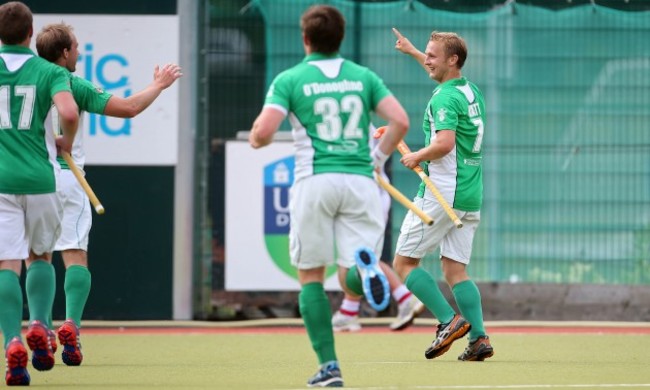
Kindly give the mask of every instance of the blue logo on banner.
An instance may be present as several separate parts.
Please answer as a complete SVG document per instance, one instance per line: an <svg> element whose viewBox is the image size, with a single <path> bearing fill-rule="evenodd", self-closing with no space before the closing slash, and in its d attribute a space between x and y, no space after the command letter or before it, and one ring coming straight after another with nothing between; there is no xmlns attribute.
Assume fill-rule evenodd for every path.
<svg viewBox="0 0 650 390"><path fill-rule="evenodd" d="M290 218L289 211L289 190L293 182L293 174L295 161L293 155L292 156L273 162L264 168L264 216L265 226L264 230L265 234L281 234L285 235L289 233Z"/></svg>
<svg viewBox="0 0 650 390"><path fill-rule="evenodd" d="M290 220L289 207L289 191L294 180L293 175L295 162L294 157L290 156L273 162L264 168L264 238L267 250L270 256L279 269L292 278L297 279L297 273L294 267L290 264L289 241Z"/></svg>
<svg viewBox="0 0 650 390"><path fill-rule="evenodd" d="M291 156L273 162L264 167L264 238L267 250L271 258L281 271L294 279L298 279L296 268L290 264L289 241L290 222L289 203L289 192L294 180L295 157ZM336 273L337 269L336 265L327 267L326 277L330 277Z"/></svg>
<svg viewBox="0 0 650 390"><path fill-rule="evenodd" d="M125 98L132 94L129 84L128 70L129 62L125 56L113 53L99 57L96 62L93 53L94 48L92 43L87 43L84 47L84 52L80 53L78 60L83 67L86 79L96 84L108 92L116 96L120 94ZM100 132L111 137L131 135L131 120L128 118L116 119L110 119L114 123L111 127L108 121L108 117L95 114L89 114L89 136L95 136ZM116 127L115 123L119 123Z"/></svg>

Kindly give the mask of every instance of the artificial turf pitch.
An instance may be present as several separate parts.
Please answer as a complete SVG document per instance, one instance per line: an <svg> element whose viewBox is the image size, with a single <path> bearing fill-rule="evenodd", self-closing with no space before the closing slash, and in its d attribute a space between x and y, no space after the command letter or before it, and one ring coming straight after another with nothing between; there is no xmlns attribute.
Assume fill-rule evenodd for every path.
<svg viewBox="0 0 650 390"><path fill-rule="evenodd" d="M433 339L434 328L417 326L402 332L390 332L384 327L365 327L360 333L336 334L336 347L346 388L385 389L650 389L650 331L614 331L591 328L586 332L561 328L524 328L490 332L496 355L484 362L461 362L456 359L466 345L467 339L457 341L445 355L433 360L426 360L423 353ZM305 381L316 371L317 361L302 327L268 328L210 329L189 327L141 328L82 329L84 361L81 367L67 367L61 362L59 349L53 371L39 372L30 367L31 386L66 389L304 389Z"/></svg>

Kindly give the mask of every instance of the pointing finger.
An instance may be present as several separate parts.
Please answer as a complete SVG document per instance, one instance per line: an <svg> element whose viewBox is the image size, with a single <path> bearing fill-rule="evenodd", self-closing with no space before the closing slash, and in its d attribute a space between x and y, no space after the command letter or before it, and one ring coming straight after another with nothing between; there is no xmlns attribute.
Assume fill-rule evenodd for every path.
<svg viewBox="0 0 650 390"><path fill-rule="evenodd" d="M394 34L395 34L398 39L402 39L403 37L401 33L395 28L393 26L392 30Z"/></svg>

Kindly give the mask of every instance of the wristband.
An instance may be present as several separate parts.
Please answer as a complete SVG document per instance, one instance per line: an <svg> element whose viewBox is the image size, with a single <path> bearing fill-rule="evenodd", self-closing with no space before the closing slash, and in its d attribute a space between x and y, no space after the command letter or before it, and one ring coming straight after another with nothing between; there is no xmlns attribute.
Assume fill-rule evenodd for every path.
<svg viewBox="0 0 650 390"><path fill-rule="evenodd" d="M389 154L385 154L379 149L379 145L375 147L371 154L372 160L373 158L373 163L376 167L381 169L390 156Z"/></svg>

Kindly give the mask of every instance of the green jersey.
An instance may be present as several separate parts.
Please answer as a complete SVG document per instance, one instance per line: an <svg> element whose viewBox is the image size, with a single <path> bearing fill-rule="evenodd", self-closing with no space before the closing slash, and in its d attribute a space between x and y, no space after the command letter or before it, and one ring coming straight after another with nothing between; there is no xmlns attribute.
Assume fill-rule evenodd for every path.
<svg viewBox="0 0 650 390"><path fill-rule="evenodd" d="M56 171L60 168L56 162L56 147L53 133L45 131L44 121L52 105L52 96L63 91L71 91L69 75L66 70L39 57L27 47L2 45L0 51L0 193L11 194L34 194L56 192Z"/></svg>
<svg viewBox="0 0 650 390"><path fill-rule="evenodd" d="M425 135L425 145L430 145L435 136L436 131L443 130L450 130L455 131L456 146L450 153L440 159L427 162L425 171L434 183L445 199L456 209L464 211L479 211L481 207L483 194L482 175L482 144L484 132L485 116L485 105L482 93L476 86L464 78L449 80L436 87L430 100L424 116L423 127ZM418 196L424 196L426 187L423 182L419 189Z"/></svg>
<svg viewBox="0 0 650 390"><path fill-rule="evenodd" d="M113 96L89 81L70 73L72 93L80 111L98 114L103 114L109 99ZM76 165L83 170L85 163L85 153L83 147L83 121L84 115L80 112L79 129L76 134L72 148L71 155ZM52 116L52 121L46 121L46 127L48 130L53 128L56 129L58 134L61 134L56 108L51 110ZM58 157L58 161L63 169L70 169L63 158Z"/></svg>
<svg viewBox="0 0 650 390"><path fill-rule="evenodd" d="M314 53L305 57L302 62L278 75L270 86L265 102L266 107L272 106L288 114L293 133L295 153L295 180L315 174L336 172L358 174L372 177L373 167L370 155L370 116L380 101L391 94L381 79L371 70L341 57L337 54L328 56L318 53Z"/></svg>

